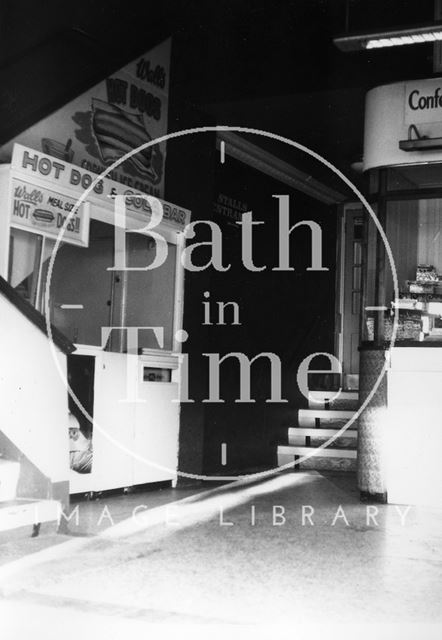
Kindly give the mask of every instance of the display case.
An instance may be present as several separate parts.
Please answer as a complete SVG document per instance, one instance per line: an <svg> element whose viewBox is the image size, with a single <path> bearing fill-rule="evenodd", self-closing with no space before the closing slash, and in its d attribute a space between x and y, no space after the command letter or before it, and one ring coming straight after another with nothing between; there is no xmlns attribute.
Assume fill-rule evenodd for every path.
<svg viewBox="0 0 442 640"><path fill-rule="evenodd" d="M426 169L428 174L423 174L421 166L373 170L371 184L379 188L379 178L373 179L380 171L385 173L386 188L382 194L375 190L375 207L379 210L379 199L384 210L383 223L397 278L397 292L395 292L393 272L384 247L376 247L376 232L372 220L369 225L368 251L367 264L365 270L363 340L375 341L375 327L378 314L381 318L383 340L389 341L392 335L394 316L397 318L396 342L437 342L441 340L442 315L442 178L438 187L441 197L434 197L437 188L434 182L430 193L421 186L422 176L431 174L436 181L441 164ZM377 258L383 252L382 271L378 269Z"/></svg>
<svg viewBox="0 0 442 640"><path fill-rule="evenodd" d="M367 237L367 258L364 269L362 338L360 401L367 403L367 410L361 412L358 423L358 487L365 498L399 504L440 506L442 502L439 461L442 453L442 432L440 428L442 367L442 148L433 142L442 136L442 113L440 108L426 109L415 105L413 96L440 93L440 78L404 81L373 88L366 97L363 166L369 185L368 198L377 218L377 225L370 219ZM398 322L395 344L391 341L395 318ZM420 139L419 144L409 139L411 135ZM424 448L425 455L420 454L419 447Z"/></svg>

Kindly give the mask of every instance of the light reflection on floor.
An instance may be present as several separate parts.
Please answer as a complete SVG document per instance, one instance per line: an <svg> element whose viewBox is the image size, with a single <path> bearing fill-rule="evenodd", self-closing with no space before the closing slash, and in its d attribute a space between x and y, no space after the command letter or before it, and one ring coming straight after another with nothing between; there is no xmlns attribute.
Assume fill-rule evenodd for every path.
<svg viewBox="0 0 442 640"><path fill-rule="evenodd" d="M166 522L165 509L141 513L139 521L133 519L98 537L80 551L9 579L10 597L14 603L14 592L34 606L56 607L58 613L97 613L101 615L155 622L246 624L342 624L394 624L394 631L389 637L407 637L407 628L415 624L442 623L440 596L442 589L442 511L435 510L360 504L352 476L325 477L321 474L298 472L284 474L259 482L227 486L201 499L194 498L174 506ZM304 509L312 518L303 518ZM405 633L397 634L406 624Z"/></svg>

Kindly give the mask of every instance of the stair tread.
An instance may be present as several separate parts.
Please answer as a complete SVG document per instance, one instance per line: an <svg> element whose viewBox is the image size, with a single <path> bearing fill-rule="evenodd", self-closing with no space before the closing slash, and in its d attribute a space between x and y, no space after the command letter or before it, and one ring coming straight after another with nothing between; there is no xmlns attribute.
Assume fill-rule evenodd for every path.
<svg viewBox="0 0 442 640"><path fill-rule="evenodd" d="M46 522L54 522L58 520L60 503L56 500L44 499L17 499L10 500L0 503L0 532L16 529L25 526Z"/></svg>
<svg viewBox="0 0 442 640"><path fill-rule="evenodd" d="M4 500L4 501L0 500L0 509L7 507L16 506L20 505L31 504L35 502L38 502L38 500L27 499L15 498L15 499Z"/></svg>
<svg viewBox="0 0 442 640"><path fill-rule="evenodd" d="M321 449L314 447L310 447L299 445L278 445L278 453L285 454L296 455L315 454L319 457L338 457L357 458L357 449L346 449L335 447L328 447Z"/></svg>
<svg viewBox="0 0 442 640"><path fill-rule="evenodd" d="M341 417L344 418L348 417L352 417L356 412L355 410L321 409L310 408L308 409L298 409L298 416L305 416L312 417L310 416L329 418L337 418Z"/></svg>

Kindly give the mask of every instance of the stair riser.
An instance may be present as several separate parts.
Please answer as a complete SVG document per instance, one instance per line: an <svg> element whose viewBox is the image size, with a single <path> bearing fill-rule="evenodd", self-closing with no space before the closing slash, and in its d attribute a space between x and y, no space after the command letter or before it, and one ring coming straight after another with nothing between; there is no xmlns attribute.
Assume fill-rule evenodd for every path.
<svg viewBox="0 0 442 640"><path fill-rule="evenodd" d="M330 419L320 418L316 419L313 415L312 417L303 415L298 417L298 423L299 427L313 428L317 427L318 428L334 428L338 430L345 426L349 423L349 419ZM349 425L349 428L353 429L357 428L357 419Z"/></svg>
<svg viewBox="0 0 442 640"><path fill-rule="evenodd" d="M317 456L334 458L340 457L356 459L357 455L356 449L341 449L334 447L329 447L322 449L319 452L316 447L283 445L278 445L277 455L294 456Z"/></svg>
<svg viewBox="0 0 442 640"><path fill-rule="evenodd" d="M327 391L316 392L312 391L309 395L309 407L314 408L325 408L325 403L329 409L345 408L344 405L348 405L349 410L353 410L357 408L359 397L358 392L341 391L338 395L336 391Z"/></svg>
<svg viewBox="0 0 442 640"><path fill-rule="evenodd" d="M322 410L318 409L313 410L309 409L300 409L298 412L298 425L301 427L334 427L339 428L348 424L355 414L355 412L347 411ZM350 426L352 426L356 421L355 419Z"/></svg>
<svg viewBox="0 0 442 640"><path fill-rule="evenodd" d="M299 469L304 470L329 471L340 471L353 472L357 470L357 461L355 460L344 458L322 458L316 457L307 460L298 465Z"/></svg>
<svg viewBox="0 0 442 640"><path fill-rule="evenodd" d="M356 439L358 434L357 429L350 428L346 429L340 434L339 434L340 430L335 428L322 428L308 427L310 428L302 427L290 427L288 430L288 436L308 436L318 438L329 438L338 434L342 436L343 437Z"/></svg>
<svg viewBox="0 0 442 640"><path fill-rule="evenodd" d="M309 401L309 409L322 409L352 411L357 411L359 404L358 400L353 401L349 400L341 400L339 399L331 403L317 402Z"/></svg>

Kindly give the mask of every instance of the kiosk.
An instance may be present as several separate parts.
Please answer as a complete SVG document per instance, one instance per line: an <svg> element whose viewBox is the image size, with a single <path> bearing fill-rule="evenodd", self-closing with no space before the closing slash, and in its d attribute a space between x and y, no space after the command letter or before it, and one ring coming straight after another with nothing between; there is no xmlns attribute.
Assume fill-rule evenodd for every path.
<svg viewBox="0 0 442 640"><path fill-rule="evenodd" d="M364 399L387 359L387 375L359 423L359 484L364 493L387 496L389 502L442 505L442 474L440 460L442 453L442 268L442 78L397 83L373 89L367 94L364 149L364 169L368 175L370 200L385 231L394 260L397 277L397 296L385 247L371 219L368 224L363 274L361 375L360 396ZM396 343L390 348L395 315L397 319Z"/></svg>
<svg viewBox="0 0 442 640"><path fill-rule="evenodd" d="M11 163L0 168L0 195L2 206L0 217L0 273L18 293L40 311L48 313L53 325L75 344L76 350L68 359L68 383L78 401L70 397L69 405L92 452L92 468L86 473L70 472L70 493L93 492L167 480L175 482L177 473L179 422L180 342L175 338L182 325L184 275L181 259L184 243L184 228L191 218L188 210L164 201L153 201L143 194L106 178L100 179L77 208L77 202L98 176L65 161L20 145L15 145ZM155 230L167 244L166 258L155 268L146 268L155 264L156 244L146 227L152 218L151 204L161 208L162 220ZM115 195L125 195L125 216L115 219ZM59 243L57 239L67 216L72 212ZM67 456L55 447L52 455ZM42 446L52 447L42 434ZM124 262L117 256L124 250Z"/></svg>

